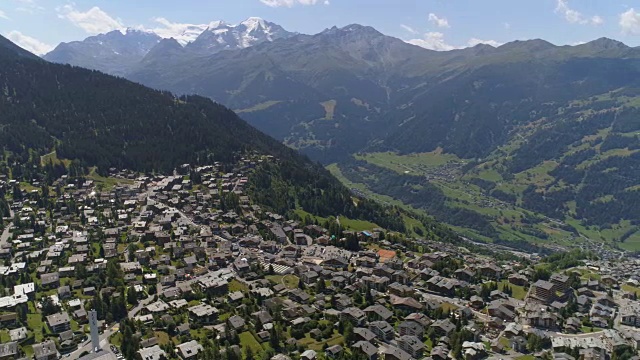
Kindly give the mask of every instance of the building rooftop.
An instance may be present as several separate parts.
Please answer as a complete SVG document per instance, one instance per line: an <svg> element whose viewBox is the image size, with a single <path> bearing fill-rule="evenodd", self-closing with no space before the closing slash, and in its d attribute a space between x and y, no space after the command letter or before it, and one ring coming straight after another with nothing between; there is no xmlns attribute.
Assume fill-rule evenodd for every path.
<svg viewBox="0 0 640 360"><path fill-rule="evenodd" d="M71 321L70 320L69 315L65 312L62 312L58 313L47 316L47 321L49 325L50 326L54 326L67 323Z"/></svg>

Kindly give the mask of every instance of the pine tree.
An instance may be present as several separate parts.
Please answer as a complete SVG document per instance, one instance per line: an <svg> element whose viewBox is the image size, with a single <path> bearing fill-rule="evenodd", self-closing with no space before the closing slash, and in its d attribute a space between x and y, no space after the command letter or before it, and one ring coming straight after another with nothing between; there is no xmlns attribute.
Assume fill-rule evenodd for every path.
<svg viewBox="0 0 640 360"><path fill-rule="evenodd" d="M365 289L365 304L371 306L369 305L373 305L374 301L374 299L370 289Z"/></svg>
<svg viewBox="0 0 640 360"><path fill-rule="evenodd" d="M344 326L343 334L344 334L345 343L348 345L352 344L354 340L354 337L353 326L351 322L346 322Z"/></svg>
<svg viewBox="0 0 640 360"><path fill-rule="evenodd" d="M101 297L100 292L97 292L97 294L93 299L92 301L93 305L93 309L96 310L98 318L104 320L105 318L104 308L104 304Z"/></svg>
<svg viewBox="0 0 640 360"><path fill-rule="evenodd" d="M127 291L127 300L129 304L133 305L137 305L138 303L137 293L134 287L135 286L130 286Z"/></svg>
<svg viewBox="0 0 640 360"><path fill-rule="evenodd" d="M320 278L316 284L316 286L315 290L317 294L319 294L323 293L326 287L326 285L324 279Z"/></svg>
<svg viewBox="0 0 640 360"><path fill-rule="evenodd" d="M280 349L280 342L279 338L278 333L275 326L271 328L270 333L270 343L272 348L276 350L276 351Z"/></svg>
<svg viewBox="0 0 640 360"><path fill-rule="evenodd" d="M245 352L245 360L254 360L254 357L253 352L251 348L251 346L247 346Z"/></svg>

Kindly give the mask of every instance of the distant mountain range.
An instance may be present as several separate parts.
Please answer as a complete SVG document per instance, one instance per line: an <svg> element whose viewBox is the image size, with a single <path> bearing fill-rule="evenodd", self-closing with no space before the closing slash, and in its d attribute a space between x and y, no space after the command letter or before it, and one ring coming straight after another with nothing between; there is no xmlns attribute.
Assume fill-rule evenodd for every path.
<svg viewBox="0 0 640 360"><path fill-rule="evenodd" d="M157 46L161 46L151 54L164 54L165 44L160 45L163 39L160 35L153 32L133 29L127 29L124 31L116 30L108 33L90 37L85 40L59 44L56 48L42 57L50 62L65 63L102 71L110 74L124 76ZM265 42L290 37L296 34L285 30L280 26L255 17L251 17L237 25L228 24L222 21L216 21L204 26L193 26L187 29L176 39L172 38L168 39L177 44L184 50L184 56L204 56L211 55L223 50L242 49Z"/></svg>
<svg viewBox="0 0 640 360"><path fill-rule="evenodd" d="M410 203L421 191L425 198L442 200L436 208L430 201L413 205L463 228L472 211L478 215L473 230L490 238L515 238L542 242L550 236L601 238L608 241L640 238L640 210L633 206L640 189L640 149L638 145L640 94L640 50L604 37L578 46L557 46L543 40L514 41L496 48L485 44L446 52L431 51L383 34L368 26L356 25L328 29L316 35L292 34L269 22L254 20L252 25L238 25L231 30L221 25L203 32L196 40L184 46L174 39L161 40L145 54L111 72L155 88L206 96L234 109L253 126L326 164L337 163L351 181ZM415 175L415 167L407 174L388 174L383 187L375 175L383 164L363 164L364 155L388 152L401 156L426 153L443 154L458 159L461 165L450 179L482 192L479 204L506 200L514 207L513 218L499 213L487 213L460 200L468 196L451 190L428 174L428 183L408 176ZM91 61L91 51L81 52L67 63L94 68L102 67L99 61ZM59 62L53 55L58 49L44 58ZM349 171L353 165L364 173ZM242 34L251 34L252 41Z"/></svg>

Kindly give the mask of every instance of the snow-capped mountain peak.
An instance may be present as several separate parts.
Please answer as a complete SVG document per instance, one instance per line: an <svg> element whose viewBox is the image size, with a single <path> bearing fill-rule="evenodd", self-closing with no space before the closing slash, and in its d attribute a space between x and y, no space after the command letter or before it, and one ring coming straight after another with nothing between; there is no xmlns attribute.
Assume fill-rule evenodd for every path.
<svg viewBox="0 0 640 360"><path fill-rule="evenodd" d="M173 23L163 18L154 19L160 26L152 29L141 27L125 28L90 37L84 40L67 43L62 43L52 51L44 56L46 60L62 63L67 63L103 71L117 75L123 75L150 54L161 57L165 53L174 55L179 53L178 44L183 47L185 56L192 55L210 55L223 50L242 49L263 43L297 35L287 31L280 26L257 17L251 17L235 25L220 21L213 21L207 24L185 24ZM162 39L175 39L172 41L164 41L160 44ZM150 51L157 46L156 51Z"/></svg>
<svg viewBox="0 0 640 360"><path fill-rule="evenodd" d="M251 32L257 30L263 30L267 31L269 30L269 26L267 22L263 19L258 17L251 17L246 20L240 23L239 25L245 26L247 32Z"/></svg>
<svg viewBox="0 0 640 360"><path fill-rule="evenodd" d="M293 36L295 34L287 31L278 25L257 17L251 17L246 20L236 25L232 25L222 22L211 23L207 30L203 32L191 43L185 47L189 50L204 54L212 54L219 51L229 49L241 49L256 45L265 42Z"/></svg>

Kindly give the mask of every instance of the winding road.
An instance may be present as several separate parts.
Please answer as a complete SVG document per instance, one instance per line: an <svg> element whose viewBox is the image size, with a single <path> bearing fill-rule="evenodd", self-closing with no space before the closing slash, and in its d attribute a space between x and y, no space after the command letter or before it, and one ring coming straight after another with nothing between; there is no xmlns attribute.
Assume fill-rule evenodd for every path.
<svg viewBox="0 0 640 360"><path fill-rule="evenodd" d="M156 295L160 295L162 291L162 286L159 282L156 286L156 294L154 295L149 295L146 299L142 300L134 307L130 310L128 312L128 318L133 319L142 309L143 308L151 303Z"/></svg>

